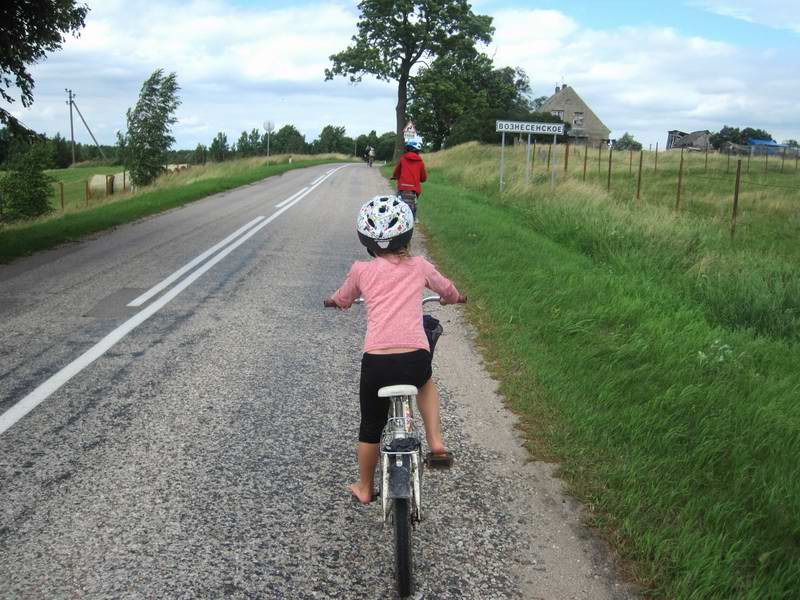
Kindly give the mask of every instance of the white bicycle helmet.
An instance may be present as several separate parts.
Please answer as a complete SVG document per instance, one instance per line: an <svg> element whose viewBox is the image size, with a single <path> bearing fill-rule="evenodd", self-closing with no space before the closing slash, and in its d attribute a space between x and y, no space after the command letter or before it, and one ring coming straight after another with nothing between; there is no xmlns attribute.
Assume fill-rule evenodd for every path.
<svg viewBox="0 0 800 600"><path fill-rule="evenodd" d="M420 152L422 148L422 140L418 136L414 136L416 137L411 138L405 142L405 147L416 152Z"/></svg>
<svg viewBox="0 0 800 600"><path fill-rule="evenodd" d="M358 238L371 254L381 251L394 251L408 245L413 234L414 218L410 207L397 196L376 196L362 206L359 213L357 223Z"/></svg>

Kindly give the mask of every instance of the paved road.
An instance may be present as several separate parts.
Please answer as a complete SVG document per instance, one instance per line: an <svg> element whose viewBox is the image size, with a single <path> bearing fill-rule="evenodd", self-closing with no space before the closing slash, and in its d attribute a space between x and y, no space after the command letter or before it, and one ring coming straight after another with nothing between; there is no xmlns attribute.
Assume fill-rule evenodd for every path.
<svg viewBox="0 0 800 600"><path fill-rule="evenodd" d="M356 210L363 200L386 190L386 183L365 165L301 169L0 268L0 452L0 598L321 598L370 599L393 598L391 531L381 527L378 506L360 507L351 503L344 486L356 476L353 448L358 423L356 395L363 316L358 308L348 312L321 310L321 299L336 288L353 260L364 256L353 232ZM529 464L513 432L513 418L504 410L471 342L471 333L455 307L436 308L448 329L437 352L436 371L444 402L446 436L459 457L456 469L426 474L427 520L414 536L420 591L428 598L628 598L627 587L616 584L605 550L578 526L579 509L563 498L548 466ZM252 227L136 308L127 305L247 224Z"/></svg>

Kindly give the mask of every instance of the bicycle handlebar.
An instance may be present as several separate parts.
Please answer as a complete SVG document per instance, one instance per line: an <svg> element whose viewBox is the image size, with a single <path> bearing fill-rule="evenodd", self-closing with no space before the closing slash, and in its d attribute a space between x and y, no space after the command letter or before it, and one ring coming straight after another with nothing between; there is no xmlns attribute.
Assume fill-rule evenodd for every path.
<svg viewBox="0 0 800 600"><path fill-rule="evenodd" d="M431 295L424 297L421 301L423 305L430 302L434 302L438 301L441 302L441 296L437 295ZM328 298L323 301L324 307L329 308L337 308L338 306L332 299ZM364 297L359 297L352 302L355 304L361 304L365 303ZM457 302L462 304L467 302L467 296L461 295Z"/></svg>

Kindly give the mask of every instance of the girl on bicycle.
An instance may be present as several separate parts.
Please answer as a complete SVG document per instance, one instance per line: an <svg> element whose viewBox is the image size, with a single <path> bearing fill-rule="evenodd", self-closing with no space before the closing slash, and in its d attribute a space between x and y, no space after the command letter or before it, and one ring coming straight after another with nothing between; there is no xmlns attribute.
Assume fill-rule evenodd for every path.
<svg viewBox="0 0 800 600"><path fill-rule="evenodd" d="M379 440L388 415L389 399L377 397L379 388L390 385L409 384L418 387L417 404L424 423L429 450L428 463L433 466L450 466L452 459L444 444L441 429L438 392L432 380L430 347L422 325L421 293L426 287L441 295L441 304L466 302L466 298L423 257L410 255L408 247L413 233L414 219L410 207L396 196L374 197L361 207L357 223L358 238L374 259L367 261L358 261L353 264L344 283L324 304L328 307L349 308L357 297L364 297L367 308L367 331L361 365L360 392L361 419L357 452L360 479L348 488L357 501L365 504L373 501L373 474L379 459Z"/></svg>

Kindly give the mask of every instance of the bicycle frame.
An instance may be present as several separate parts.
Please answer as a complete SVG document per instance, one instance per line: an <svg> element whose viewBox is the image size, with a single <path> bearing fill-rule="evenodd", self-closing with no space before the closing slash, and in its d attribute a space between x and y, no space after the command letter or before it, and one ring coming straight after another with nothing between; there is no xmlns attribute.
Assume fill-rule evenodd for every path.
<svg viewBox="0 0 800 600"><path fill-rule="evenodd" d="M382 435L381 449L382 503L384 523L392 510L390 500L397 498L411 498L412 520L417 522L421 521L421 489L422 467L421 451L422 447L420 434L414 423L412 401L415 396L410 395L390 396L390 410L388 419Z"/></svg>

